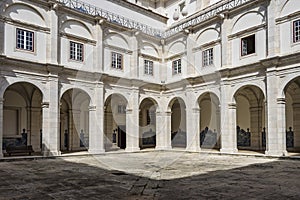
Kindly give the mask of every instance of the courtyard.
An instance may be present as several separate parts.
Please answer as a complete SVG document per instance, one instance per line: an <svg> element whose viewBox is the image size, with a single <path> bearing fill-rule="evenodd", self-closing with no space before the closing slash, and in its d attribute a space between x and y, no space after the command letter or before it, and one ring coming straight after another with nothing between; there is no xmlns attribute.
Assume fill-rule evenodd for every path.
<svg viewBox="0 0 300 200"><path fill-rule="evenodd" d="M6 200L13 199L101 199L300 199L300 159L282 159L253 156L224 155L200 153L192 153L176 151L151 151L135 153L112 153L94 156L88 155L66 156L45 159L41 157L30 159L13 159L0 162L0 199Z"/></svg>

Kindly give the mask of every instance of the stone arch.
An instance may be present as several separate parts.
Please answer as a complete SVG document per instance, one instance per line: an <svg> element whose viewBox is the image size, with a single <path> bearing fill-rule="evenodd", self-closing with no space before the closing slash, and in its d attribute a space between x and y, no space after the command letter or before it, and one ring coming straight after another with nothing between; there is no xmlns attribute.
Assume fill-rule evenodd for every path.
<svg viewBox="0 0 300 200"><path fill-rule="evenodd" d="M280 10L280 15L281 17L286 16L292 13L299 11L299 1L297 0L286 0L282 6Z"/></svg>
<svg viewBox="0 0 300 200"><path fill-rule="evenodd" d="M186 104L183 98L179 97L175 97L170 100L168 105L169 109L171 112L171 124L168 126L171 126L170 131L171 129L171 144L173 148L175 147L186 148L187 146L187 142L186 123Z"/></svg>
<svg viewBox="0 0 300 200"><path fill-rule="evenodd" d="M6 16L16 20L25 21L31 24L35 24L41 26L46 26L46 18L42 13L32 6L25 3L18 2L9 5L6 7L4 13ZM35 19L34 21L30 19Z"/></svg>
<svg viewBox="0 0 300 200"><path fill-rule="evenodd" d="M156 115L158 108L158 104L156 100L150 97L145 97L140 103L139 108L140 112L139 113L139 137L140 139L139 144L140 148L154 148L156 145Z"/></svg>
<svg viewBox="0 0 300 200"><path fill-rule="evenodd" d="M300 97L300 76L294 78L286 85L284 89L285 99L285 124L286 136L285 134L286 147L287 151L291 152L295 152L299 153L300 151Z"/></svg>
<svg viewBox="0 0 300 200"><path fill-rule="evenodd" d="M34 151L41 151L40 131L42 128L42 106L43 94L41 90L34 84L23 81L19 81L11 84L3 90L3 130L6 130L3 132L4 144L4 148L9 145L18 145L18 143L11 144L10 141L5 141L5 137L13 137L18 138L21 136L21 132L26 133L25 140L22 137L22 144L28 145L32 145Z"/></svg>
<svg viewBox="0 0 300 200"><path fill-rule="evenodd" d="M91 104L91 98L87 92L81 89L77 88L69 88L61 93L60 102L60 147L61 151L72 151L85 150L89 148L89 136L90 132L89 127L90 127L89 122L90 124L89 115L89 108Z"/></svg>
<svg viewBox="0 0 300 200"><path fill-rule="evenodd" d="M290 83L294 80L296 80L299 76L300 78L300 74L298 71L297 73L293 73L287 76L282 80L281 80L279 85L280 85L278 89L278 98L283 98L285 97L285 93L287 86L288 88L289 83Z"/></svg>
<svg viewBox="0 0 300 200"><path fill-rule="evenodd" d="M25 80L10 79L6 79L6 81L1 82L0 98L1 97L5 96L4 95L5 90L6 91L9 86L19 83L26 83L30 84L34 86L40 90L43 97L43 101L45 99L47 99L44 86L41 83L33 81L29 79L30 80L27 80L23 81Z"/></svg>
<svg viewBox="0 0 300 200"><path fill-rule="evenodd" d="M240 90L242 88L251 86L259 88L262 92L264 96L265 97L266 97L265 86L264 82L262 81L258 81L256 82L251 82L251 84L238 84L233 87L231 95L232 99L231 97L231 102L233 102L234 104L235 100L235 95L239 89Z"/></svg>
<svg viewBox="0 0 300 200"><path fill-rule="evenodd" d="M126 128L127 130L126 123L127 119L126 118L126 114L128 105L128 101L126 97L123 95L119 93L111 93L105 98L104 107L104 132L105 138L104 144L106 152L107 151L113 150L124 149L126 148L126 139L127 141Z"/></svg>
<svg viewBox="0 0 300 200"><path fill-rule="evenodd" d="M255 26L260 25L265 21L265 17L262 13L255 11L252 11L245 13L238 18L234 23L232 27L231 33L233 34L247 29ZM249 20L250 19L252 20Z"/></svg>
<svg viewBox="0 0 300 200"><path fill-rule="evenodd" d="M209 43L215 41L220 38L220 33L217 29L213 28L208 28L206 29L199 33L199 34L196 38L196 40L197 44L202 45L206 43Z"/></svg>
<svg viewBox="0 0 300 200"><path fill-rule="evenodd" d="M213 92L204 92L198 97L197 102L198 105L200 109L200 113L199 128L198 132L200 132L200 147L203 148L207 148L211 149L213 148L220 149L220 125L221 121L220 108L220 99L218 95L217 95Z"/></svg>
<svg viewBox="0 0 300 200"><path fill-rule="evenodd" d="M173 43L169 46L169 47L167 51L169 56L175 55L185 52L186 48L186 44L182 41L177 41Z"/></svg>
<svg viewBox="0 0 300 200"><path fill-rule="evenodd" d="M83 22L79 20L75 19L69 19L65 21L64 21L61 26L61 29L63 32L75 35L78 35L85 38L93 39L93 34L89 27Z"/></svg>
<svg viewBox="0 0 300 200"><path fill-rule="evenodd" d="M108 33L104 40L104 43L107 45L109 45L117 47L124 49L130 49L130 46L128 40L122 35L118 33L114 32L109 32L111 33Z"/></svg>
<svg viewBox="0 0 300 200"><path fill-rule="evenodd" d="M237 90L234 94L234 99L236 103L236 114L237 136L237 145L239 149L243 149L259 151L265 150L266 147L265 140L266 135L263 135L262 132L266 124L265 114L266 110L265 105L265 95L260 87L250 84L248 85L244 85Z"/></svg>
<svg viewBox="0 0 300 200"><path fill-rule="evenodd" d="M160 56L159 53L158 49L153 44L146 42L144 42L141 47L141 53L155 57L159 57Z"/></svg>
<svg viewBox="0 0 300 200"><path fill-rule="evenodd" d="M67 91L72 90L76 90L81 91L85 93L86 93L90 100L90 106L93 106L95 101L94 100L93 98L92 100L92 96L93 96L90 90L86 90L88 89L83 87L77 86L75 87L71 85L63 85L63 86L60 92L60 100L62 97Z"/></svg>

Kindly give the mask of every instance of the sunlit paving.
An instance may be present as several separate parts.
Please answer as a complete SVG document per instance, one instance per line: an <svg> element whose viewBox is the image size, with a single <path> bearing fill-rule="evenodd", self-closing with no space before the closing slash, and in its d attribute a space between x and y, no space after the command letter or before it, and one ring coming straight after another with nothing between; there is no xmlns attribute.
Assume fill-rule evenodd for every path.
<svg viewBox="0 0 300 200"><path fill-rule="evenodd" d="M7 162L0 162L0 199L15 199L197 199L201 198L226 199L240 198L279 199L297 199L300 195L300 172L300 160L283 160L271 158L248 156L231 156L200 153L174 152L158 152L126 153L116 153L94 156L84 156L80 155L64 157L53 159L43 159Z"/></svg>

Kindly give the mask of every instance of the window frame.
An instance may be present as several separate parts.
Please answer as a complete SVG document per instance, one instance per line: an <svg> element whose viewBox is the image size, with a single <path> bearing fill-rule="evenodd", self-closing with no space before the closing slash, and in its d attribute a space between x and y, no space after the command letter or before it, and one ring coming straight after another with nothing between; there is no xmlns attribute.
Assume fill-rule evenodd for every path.
<svg viewBox="0 0 300 200"><path fill-rule="evenodd" d="M173 75L177 75L182 73L182 67L181 58L177 59L172 61L172 67ZM176 66L176 70L175 68Z"/></svg>
<svg viewBox="0 0 300 200"><path fill-rule="evenodd" d="M29 29L16 28L16 46L15 46L17 50L29 52L35 52L35 32L33 31L27 30ZM24 34L23 35L24 39L23 37L23 46L24 46L22 49L21 45L19 46L20 43L19 42L18 37L19 39L18 35L19 37L19 31L23 31ZM32 42L31 48L28 49L27 46L27 42L29 42L25 39L27 39L27 34L30 33L32 34L31 40L31 44Z"/></svg>
<svg viewBox="0 0 300 200"><path fill-rule="evenodd" d="M240 46L241 44L241 50L240 48L241 52L241 57L243 57L255 54L256 52L256 34L253 34L246 36L242 38L241 39ZM249 47L248 43L247 44L248 46L245 48L247 48L247 51L244 55L244 43L242 42L246 41L248 42L249 40L246 40L251 38L253 37L254 38L252 46L253 45L254 45L253 50L253 52L249 52L248 48L249 48Z"/></svg>
<svg viewBox="0 0 300 200"><path fill-rule="evenodd" d="M153 76L154 72L153 69L154 71L154 62L152 60L144 59L144 73L145 75L149 75Z"/></svg>
<svg viewBox="0 0 300 200"><path fill-rule="evenodd" d="M293 39L293 43L299 43L300 41L300 19L296 19L298 20L294 20L292 23L292 31L293 29L292 35ZM296 35L296 33L295 26L296 28L295 24L298 23L298 35Z"/></svg>
<svg viewBox="0 0 300 200"><path fill-rule="evenodd" d="M69 59L73 61L82 62L84 61L84 45L85 44L74 41L70 41L69 44ZM74 50L74 59L72 56L72 44L76 45L74 47L75 52ZM80 56L78 56L78 48L81 47L81 59Z"/></svg>
<svg viewBox="0 0 300 200"><path fill-rule="evenodd" d="M202 66L205 67L214 65L214 48L212 47L210 48L208 48L202 51ZM207 57L207 59L204 58Z"/></svg>
<svg viewBox="0 0 300 200"><path fill-rule="evenodd" d="M118 70L123 70L123 54L116 52L111 52L111 68ZM118 65L118 60L119 60L118 56L120 56L120 60L121 60L119 64ZM120 66L120 68L117 67ZM115 61L113 60L116 59ZM115 58L114 56L115 54ZM115 64L115 68L114 66Z"/></svg>

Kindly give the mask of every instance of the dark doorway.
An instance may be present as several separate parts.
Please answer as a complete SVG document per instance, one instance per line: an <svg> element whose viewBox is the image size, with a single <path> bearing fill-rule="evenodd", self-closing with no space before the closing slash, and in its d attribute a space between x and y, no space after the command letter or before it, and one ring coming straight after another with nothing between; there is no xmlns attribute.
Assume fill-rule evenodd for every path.
<svg viewBox="0 0 300 200"><path fill-rule="evenodd" d="M118 145L121 149L125 149L126 147L126 131L125 133L126 127L124 126L118 126Z"/></svg>

